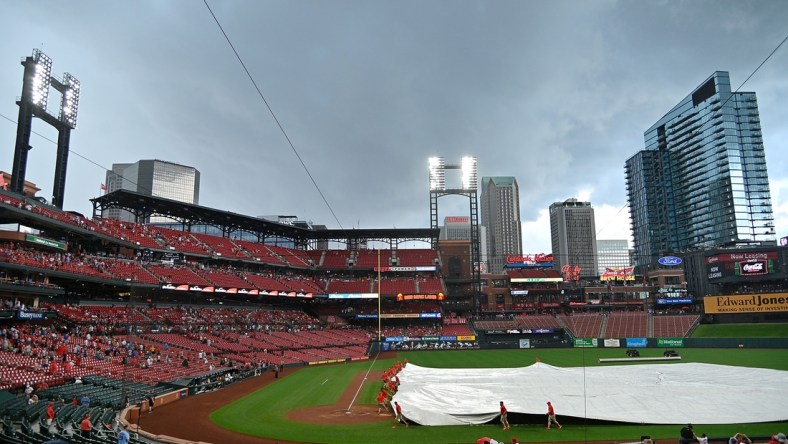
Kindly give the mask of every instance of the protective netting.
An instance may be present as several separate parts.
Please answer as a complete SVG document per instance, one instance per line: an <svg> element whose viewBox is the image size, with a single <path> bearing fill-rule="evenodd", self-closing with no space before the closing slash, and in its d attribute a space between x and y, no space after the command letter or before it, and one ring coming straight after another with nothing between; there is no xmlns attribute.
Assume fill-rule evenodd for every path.
<svg viewBox="0 0 788 444"><path fill-rule="evenodd" d="M683 423L716 424L761 422L788 420L788 371L697 363L651 364L561 368L542 363L520 368L444 369L422 367L409 363L399 374L401 384L393 399L402 406L404 417L423 425L484 424L499 415L499 402L504 401L510 413L543 414L547 411L546 402L551 401L559 418L568 416L602 420L656 424L679 424Z"/></svg>

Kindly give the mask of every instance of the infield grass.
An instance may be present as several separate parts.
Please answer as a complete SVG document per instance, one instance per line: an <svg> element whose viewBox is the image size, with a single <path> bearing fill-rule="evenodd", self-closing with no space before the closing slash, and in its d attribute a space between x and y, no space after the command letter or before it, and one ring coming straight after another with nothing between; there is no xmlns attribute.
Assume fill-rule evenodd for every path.
<svg viewBox="0 0 788 444"><path fill-rule="evenodd" d="M508 443L515 436L522 442L554 442L614 440L622 442L635 442L643 435L650 435L660 441L676 441L681 425L610 425L588 424L582 419L559 418L565 426L562 430L544 430L544 424L512 424L512 430L503 432L497 422L481 425L427 427L419 426L390 428L394 421L377 422L350 426L306 424L289 420L286 413L294 409L335 403L354 377L360 372L385 370L394 363L395 359L388 359L304 368L296 372L286 372L283 378L214 412L210 418L219 426L245 434L306 443L380 444L389 443L423 443L438 444L475 443L477 438L487 436ZM457 351L400 352L397 359L407 358L409 362L422 366L444 368L491 368L528 366L538 358L548 364L561 367L596 366L600 357L622 357L623 349L588 348L584 349L469 350ZM742 349L679 349L683 362L697 362L788 370L788 350ZM711 437L726 438L739 431L752 436L766 436L788 430L788 423L762 423L754 424L710 425L696 424L694 429ZM363 386L356 403L373 404L381 383L371 380ZM641 349L641 356L661 356L663 349ZM699 399L698 404L701 409L703 400Z"/></svg>

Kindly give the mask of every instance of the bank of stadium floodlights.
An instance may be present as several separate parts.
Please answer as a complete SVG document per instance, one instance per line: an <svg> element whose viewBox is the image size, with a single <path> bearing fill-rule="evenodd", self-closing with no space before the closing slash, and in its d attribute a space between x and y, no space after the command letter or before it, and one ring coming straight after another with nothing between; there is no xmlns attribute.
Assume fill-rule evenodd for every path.
<svg viewBox="0 0 788 444"><path fill-rule="evenodd" d="M471 156L461 157L461 163L448 164L443 157L432 157L428 158L429 176L430 208L431 229L438 229L438 198L447 195L461 195L469 198L470 232L470 245L472 288L474 296L474 304L480 308L481 287L480 274L481 267L480 260L480 253L478 191L477 158ZM446 170L460 170L461 174L459 186L447 187L446 182ZM437 239L433 239L432 249L437 249Z"/></svg>
<svg viewBox="0 0 788 444"><path fill-rule="evenodd" d="M23 193L27 166L28 152L32 147L30 143L33 117L37 117L58 130L57 152L53 188L52 205L62 209L64 196L71 130L76 128L81 83L71 74L65 73L61 80L52 76L52 60L37 48L32 55L23 59L21 63L24 67L22 97L16 102L19 107L19 116L17 126L17 133L10 185L12 192ZM56 117L47 111L50 88L61 93L59 112Z"/></svg>

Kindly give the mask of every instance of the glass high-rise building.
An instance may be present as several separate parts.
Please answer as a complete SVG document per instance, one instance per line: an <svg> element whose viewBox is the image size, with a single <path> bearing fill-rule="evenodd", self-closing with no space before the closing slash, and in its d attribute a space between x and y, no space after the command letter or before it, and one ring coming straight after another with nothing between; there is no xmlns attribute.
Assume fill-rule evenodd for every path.
<svg viewBox="0 0 788 444"><path fill-rule="evenodd" d="M755 92L732 92L728 72L717 71L647 130L644 134L645 148L627 160L625 165L627 189L635 251L635 266L654 264L660 256L687 249L760 243L775 244L775 233L764 150L757 102Z"/></svg>
<svg viewBox="0 0 788 444"><path fill-rule="evenodd" d="M556 268L560 270L565 265L580 267L579 277L593 277L598 276L596 231L594 210L590 202L582 202L572 198L562 202L556 202L550 205L549 209L550 219L552 252Z"/></svg>
<svg viewBox="0 0 788 444"><path fill-rule="evenodd" d="M630 259L630 251L628 246L628 242L625 238L620 240L597 240L597 258L598 274L603 274L607 268L614 269L623 269L631 266Z"/></svg>
<svg viewBox="0 0 788 444"><path fill-rule="evenodd" d="M141 160L134 163L123 163L113 164L112 169L106 172L106 185L108 193L120 189L124 189L137 192L144 195L165 198L191 204L199 204L200 172L195 168L161 160ZM133 221L133 215L127 211L116 209L109 209L101 216L120 220ZM170 222L168 218L153 216L146 223Z"/></svg>
<svg viewBox="0 0 788 444"><path fill-rule="evenodd" d="M482 177L481 211L481 223L486 229L487 261L488 259L490 273L502 273L507 256L522 256L522 232L519 203L519 188L515 177Z"/></svg>

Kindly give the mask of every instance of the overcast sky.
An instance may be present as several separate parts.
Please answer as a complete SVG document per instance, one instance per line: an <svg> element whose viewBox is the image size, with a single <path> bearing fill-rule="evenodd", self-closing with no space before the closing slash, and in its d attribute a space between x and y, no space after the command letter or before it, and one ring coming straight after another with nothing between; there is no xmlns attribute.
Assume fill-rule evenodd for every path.
<svg viewBox="0 0 788 444"><path fill-rule="evenodd" d="M427 157L437 155L457 163L465 155L477 156L479 176L515 176L519 182L525 253L550 252L548 205L574 196L593 203L599 239L630 238L624 174L624 161L644 146L642 133L716 70L729 71L733 88L738 88L788 33L788 1L459 1L208 1L330 206L326 205L240 65L202 1L71 1L4 2L0 10L0 170L11 172L23 68L19 61L39 47L51 58L56 76L69 72L83 83L77 128L72 134L64 208L88 214L111 164L155 158L196 167L201 173L200 205L251 215L293 215L334 228L414 228L430 226ZM786 43L740 90L757 92L778 237L788 235L788 50ZM47 199L52 195L56 144L33 134L26 178L38 184ZM439 217L468 214L467 198L449 197L439 199ZM54 141L57 131L36 119L33 130ZM53 113L58 101L56 92L49 97Z"/></svg>

